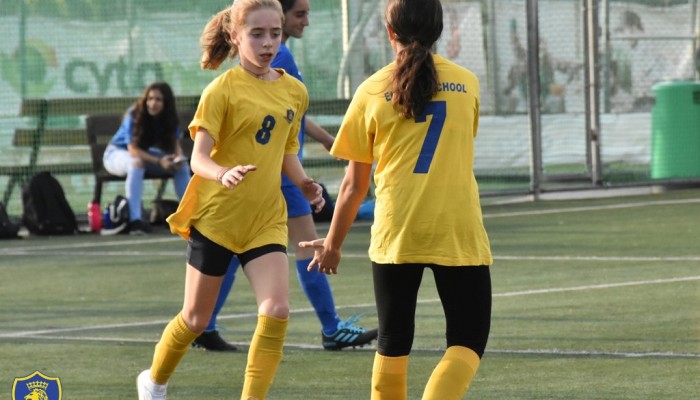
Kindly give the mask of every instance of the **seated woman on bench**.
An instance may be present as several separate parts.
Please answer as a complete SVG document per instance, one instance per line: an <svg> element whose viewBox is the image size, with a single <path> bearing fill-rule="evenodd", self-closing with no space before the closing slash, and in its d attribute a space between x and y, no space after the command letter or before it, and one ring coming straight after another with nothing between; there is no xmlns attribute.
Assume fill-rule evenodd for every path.
<svg viewBox="0 0 700 400"><path fill-rule="evenodd" d="M126 176L125 195L128 200L130 217L129 234L143 234L149 231L149 226L142 221L142 204L143 182L146 171L153 174L172 175L177 196L182 198L191 176L191 172L180 143L182 133L179 127L179 121L173 91L166 82L155 82L147 87L140 99L131 106L125 114L120 127L111 140L104 153L103 162L105 169L113 175Z"/></svg>

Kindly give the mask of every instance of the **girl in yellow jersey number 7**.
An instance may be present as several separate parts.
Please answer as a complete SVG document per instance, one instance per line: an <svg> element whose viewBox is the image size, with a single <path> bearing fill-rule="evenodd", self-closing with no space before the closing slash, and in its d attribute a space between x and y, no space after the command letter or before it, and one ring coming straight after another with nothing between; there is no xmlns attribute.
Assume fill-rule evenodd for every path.
<svg viewBox="0 0 700 400"><path fill-rule="evenodd" d="M371 400L406 399L408 358L412 346L417 295L424 269L432 270L445 314L447 349L424 388L423 400L457 400L463 398L477 370L488 339L491 313L490 246L483 224L477 184L473 172L474 140L478 129L479 83L474 73L431 52L444 27L440 0L388 0L386 10L386 29L396 56L395 61L375 73L358 87L331 150L332 156L349 160L349 167L341 184L330 229L327 238L299 244L317 249L310 266L331 275L337 272L344 239L368 190L372 167L375 162L376 205L369 249L379 323L377 345L372 375Z"/></svg>

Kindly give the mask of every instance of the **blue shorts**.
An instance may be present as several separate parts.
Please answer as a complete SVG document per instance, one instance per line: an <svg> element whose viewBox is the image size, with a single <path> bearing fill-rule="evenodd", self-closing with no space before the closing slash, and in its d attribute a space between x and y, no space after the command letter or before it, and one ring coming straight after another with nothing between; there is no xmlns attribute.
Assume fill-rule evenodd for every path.
<svg viewBox="0 0 700 400"><path fill-rule="evenodd" d="M312 213L311 206L309 202L304 196L299 188L293 184L291 185L282 185L282 190L287 206L288 218L294 218L309 215Z"/></svg>

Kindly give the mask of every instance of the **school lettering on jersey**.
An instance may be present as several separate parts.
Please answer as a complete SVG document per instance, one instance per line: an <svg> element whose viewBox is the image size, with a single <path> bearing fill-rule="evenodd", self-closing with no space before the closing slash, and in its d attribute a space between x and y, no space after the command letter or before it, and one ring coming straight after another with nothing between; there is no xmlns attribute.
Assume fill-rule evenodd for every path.
<svg viewBox="0 0 700 400"><path fill-rule="evenodd" d="M391 103L391 95L387 87L395 64L389 64L365 81L357 90L347 111L331 152L334 157L366 163L376 163L374 178L376 186L375 218L369 252L371 260L380 263L428 263L451 266L468 265L488 265L492 263L489 241L483 225L477 184L473 172L474 142L478 127L479 99L479 81L472 72L435 54L434 59L441 88L420 115L410 118L401 117Z"/></svg>
<svg viewBox="0 0 700 400"><path fill-rule="evenodd" d="M467 93L466 87L466 83L444 82L440 82L438 85L438 92L450 92Z"/></svg>

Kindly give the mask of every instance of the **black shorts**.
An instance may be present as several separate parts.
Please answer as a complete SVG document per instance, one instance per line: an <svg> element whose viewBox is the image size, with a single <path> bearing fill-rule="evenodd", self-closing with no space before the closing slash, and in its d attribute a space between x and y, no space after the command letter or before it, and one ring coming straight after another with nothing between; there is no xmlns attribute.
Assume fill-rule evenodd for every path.
<svg viewBox="0 0 700 400"><path fill-rule="evenodd" d="M191 225L187 251L187 262L202 273L211 276L221 276L225 275L233 257L237 256L241 264L242 268L250 261L266 254L274 252L281 252L286 253L286 247L279 244L270 244L255 248L242 253L238 254L208 239Z"/></svg>

